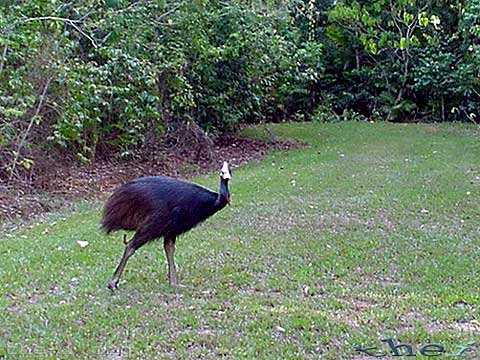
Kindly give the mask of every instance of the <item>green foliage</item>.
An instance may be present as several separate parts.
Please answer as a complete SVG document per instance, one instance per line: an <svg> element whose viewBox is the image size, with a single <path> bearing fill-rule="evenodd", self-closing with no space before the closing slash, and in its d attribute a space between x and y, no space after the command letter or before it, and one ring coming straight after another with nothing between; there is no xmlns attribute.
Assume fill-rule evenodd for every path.
<svg viewBox="0 0 480 360"><path fill-rule="evenodd" d="M478 53L478 1L433 2L425 0L388 2L381 0L366 2L344 0L339 2L329 10L326 34L334 44L330 49L335 65L332 70L342 76L336 91L342 107L355 109L368 116L377 116L393 120L413 119L417 117L438 120L454 120L471 118L479 104Z"/></svg>
<svg viewBox="0 0 480 360"><path fill-rule="evenodd" d="M91 161L101 151L109 151L121 156L135 156L135 151L148 141L152 142L184 124L195 122L208 133L232 130L242 123L293 120L322 120L371 117L397 121L416 120L460 120L477 121L480 101L480 0L433 1L429 0L371 1L345 0L290 0L279 5L270 1L259 1L249 4L238 0L220 1L137 1L121 0L68 2L57 0L36 0L32 1L10 1L0 6L0 157L4 165L0 177L11 177L16 166L26 159L33 159L57 146L85 161Z"/></svg>
<svg viewBox="0 0 480 360"><path fill-rule="evenodd" d="M0 109L3 149L8 152L24 134L45 83L51 80L45 103L40 112L41 134L47 137L51 145L60 145L86 162L93 159L100 148L110 148L123 156L131 156L137 148L150 138L161 136L176 123L194 121L208 132L231 130L242 122L255 122L267 119L283 120L298 112L307 112L313 105L313 85L319 80L324 69L322 59L323 43L302 41L301 34L294 26L287 8L280 10L266 4L260 4L256 9L237 1L154 2L110 0L97 7L96 2L85 0L70 4L59 0L43 1L37 0L0 8L0 24L4 24L0 44L7 51L2 66L0 93L2 101ZM40 142L32 130L27 136L34 142Z"/></svg>

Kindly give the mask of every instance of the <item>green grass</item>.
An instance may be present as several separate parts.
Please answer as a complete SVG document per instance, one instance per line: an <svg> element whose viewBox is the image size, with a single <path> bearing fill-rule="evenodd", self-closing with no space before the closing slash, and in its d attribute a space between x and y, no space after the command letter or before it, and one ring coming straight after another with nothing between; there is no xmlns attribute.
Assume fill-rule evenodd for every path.
<svg viewBox="0 0 480 360"><path fill-rule="evenodd" d="M180 290L169 288L166 278L166 262L160 241L146 245L129 261L118 291L113 294L105 289L123 249L121 234L106 236L98 230L100 210L84 210L32 228L19 231L0 241L0 355L8 351L10 359L160 359L164 358L325 359L362 359L354 350L354 345L384 347L379 339L385 337L419 346L431 342L443 344L448 352L457 352L457 345L472 341L480 342L480 221L480 145L478 128L464 125L399 125L384 123L336 123L332 124L285 124L269 127L279 136L308 142L308 147L286 153L273 153L262 162L250 164L234 171L231 186L233 205L179 239L176 256L180 280L188 288ZM217 188L217 176L209 176L194 180L213 188ZM465 358L479 358L478 348L466 354ZM257 127L246 132L260 136L263 131ZM89 246L80 249L77 240L89 241ZM32 350L41 355L24 354Z"/></svg>

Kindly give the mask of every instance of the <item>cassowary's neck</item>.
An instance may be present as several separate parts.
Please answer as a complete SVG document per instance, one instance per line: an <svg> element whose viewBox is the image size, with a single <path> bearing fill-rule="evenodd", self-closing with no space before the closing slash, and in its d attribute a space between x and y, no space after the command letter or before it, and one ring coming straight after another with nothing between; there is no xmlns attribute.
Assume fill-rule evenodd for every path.
<svg viewBox="0 0 480 360"><path fill-rule="evenodd" d="M228 180L221 178L220 181L220 191L217 199L215 205L219 208L223 208L230 200L230 195L228 187Z"/></svg>

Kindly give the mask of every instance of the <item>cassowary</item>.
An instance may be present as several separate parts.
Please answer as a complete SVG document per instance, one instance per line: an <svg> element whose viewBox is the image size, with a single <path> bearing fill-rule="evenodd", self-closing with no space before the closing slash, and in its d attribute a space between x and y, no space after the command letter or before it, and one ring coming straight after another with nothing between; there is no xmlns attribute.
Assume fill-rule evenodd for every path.
<svg viewBox="0 0 480 360"><path fill-rule="evenodd" d="M127 242L123 255L108 286L112 290L116 289L121 275L128 259L141 247L147 242L164 237L164 248L168 263L168 274L170 285L178 286L174 257L176 237L194 227L230 203L230 195L228 187L228 183L231 178L231 173L227 162L224 162L220 175L220 192L217 193L195 184L163 176L146 177L133 180L117 188L105 204L102 220L102 228L108 233L119 230L130 230L135 231L133 238Z"/></svg>

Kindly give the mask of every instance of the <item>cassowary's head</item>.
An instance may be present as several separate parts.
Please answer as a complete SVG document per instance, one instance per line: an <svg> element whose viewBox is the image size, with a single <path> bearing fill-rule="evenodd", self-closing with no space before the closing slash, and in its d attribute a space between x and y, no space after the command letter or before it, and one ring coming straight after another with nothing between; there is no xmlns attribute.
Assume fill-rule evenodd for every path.
<svg viewBox="0 0 480 360"><path fill-rule="evenodd" d="M232 177L230 170L230 168L227 162L225 161L223 164L223 166L220 173L221 178L225 180L230 180Z"/></svg>

